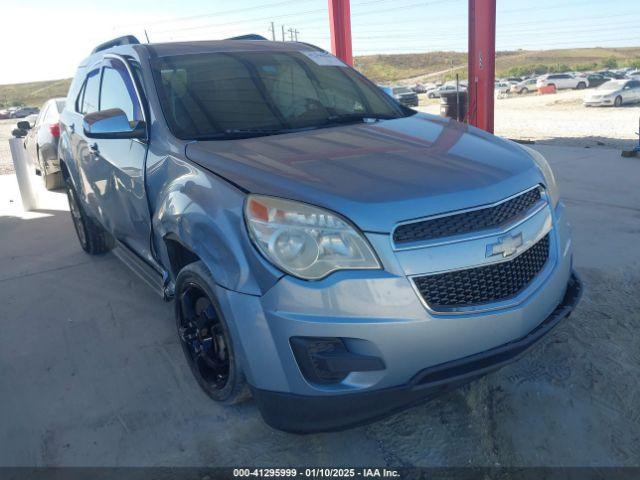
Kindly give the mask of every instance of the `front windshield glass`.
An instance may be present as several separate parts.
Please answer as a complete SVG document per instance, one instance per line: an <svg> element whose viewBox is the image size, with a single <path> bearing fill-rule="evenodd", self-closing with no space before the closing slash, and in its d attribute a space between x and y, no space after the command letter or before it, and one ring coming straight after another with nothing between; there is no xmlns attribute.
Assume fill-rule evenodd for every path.
<svg viewBox="0 0 640 480"><path fill-rule="evenodd" d="M381 119L402 117L412 113L398 104L375 85L367 81L352 69L344 66L328 55L324 59L312 52L225 52L161 57L153 61L154 74L164 115L173 133L181 139L224 139L276 134L343 123L362 121L367 118Z"/></svg>
<svg viewBox="0 0 640 480"><path fill-rule="evenodd" d="M626 81L613 80L609 80L596 88L598 90L614 90L620 89L625 85Z"/></svg>

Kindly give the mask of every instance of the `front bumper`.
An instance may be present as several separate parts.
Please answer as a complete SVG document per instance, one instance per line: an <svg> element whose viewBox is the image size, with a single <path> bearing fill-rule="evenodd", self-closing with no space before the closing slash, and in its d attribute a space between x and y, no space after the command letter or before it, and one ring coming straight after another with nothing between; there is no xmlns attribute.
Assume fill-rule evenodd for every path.
<svg viewBox="0 0 640 480"><path fill-rule="evenodd" d="M502 367L515 360L554 328L560 321L569 316L577 304L582 294L582 283L573 271L561 302L545 320L523 337L491 349L456 360L429 367L417 373L408 383L396 387L350 394L309 396L252 388L254 398L266 423L277 429L299 433L308 433L343 429L371 421L419 402L436 396Z"/></svg>
<svg viewBox="0 0 640 480"><path fill-rule="evenodd" d="M529 238L528 231L543 232L552 223L549 261L539 275L522 293L506 302L453 314L431 311L415 290L412 276L428 271L443 271L466 265L475 265L478 258L485 258L487 238L481 237L458 243L431 246L426 253L423 248L396 249L389 234L369 233L367 236L385 269L336 272L320 281L310 282L284 276L262 296L247 295L219 288L217 294L231 330L238 360L268 422L279 428L291 430L319 430L340 428L381 415L430 395L432 388L439 391L500 366L506 359L492 357L487 365L461 376L447 368L462 359L468 359L529 337L564 301L566 291L572 283L572 242L564 206L561 201L554 210L544 208L516 227ZM325 381L309 375L308 363L301 362L298 348L291 341L298 336L304 342L311 338L337 339L345 345L342 351L331 350L341 358L327 359L326 349L319 356L316 349L308 354L317 372L327 373L321 362L339 363L339 372L350 372L344 377ZM431 373L445 365L446 377L434 387ZM365 368L347 368L350 361L365 363ZM371 368L376 359L383 361L383 368ZM336 411L335 420L327 420L326 412ZM289 419L277 419L281 412L285 412ZM326 404L328 409L318 407L316 416L316 405Z"/></svg>
<svg viewBox="0 0 640 480"><path fill-rule="evenodd" d="M587 106L613 106L614 104L614 99L590 99L584 101L584 105Z"/></svg>

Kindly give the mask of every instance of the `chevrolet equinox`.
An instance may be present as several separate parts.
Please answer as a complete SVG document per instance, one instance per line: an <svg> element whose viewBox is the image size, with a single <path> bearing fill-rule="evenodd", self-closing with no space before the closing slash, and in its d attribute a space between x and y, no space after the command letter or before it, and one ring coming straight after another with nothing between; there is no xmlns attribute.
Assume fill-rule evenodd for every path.
<svg viewBox="0 0 640 480"><path fill-rule="evenodd" d="M373 83L327 52L305 43L265 41L253 36L217 41L142 44L130 35L99 45L77 70L60 119L59 159L66 184L72 220L81 246L90 255L111 250L167 301L174 301L176 330L188 364L200 387L215 401L229 405L252 395L265 421L276 428L297 432L333 430L369 421L469 381L512 361L569 315L579 299L582 285L572 270L572 244L564 206L547 160L538 152L465 124L411 110L384 93Z"/></svg>

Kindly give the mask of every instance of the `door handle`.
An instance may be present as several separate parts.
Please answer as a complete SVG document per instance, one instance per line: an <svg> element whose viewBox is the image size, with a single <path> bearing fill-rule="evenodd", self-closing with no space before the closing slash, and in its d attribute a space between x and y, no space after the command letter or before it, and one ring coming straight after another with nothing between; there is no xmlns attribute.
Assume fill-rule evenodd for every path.
<svg viewBox="0 0 640 480"><path fill-rule="evenodd" d="M89 146L91 147L89 147L92 154L98 155L99 153L99 149L98 144L94 142L94 143Z"/></svg>
<svg viewBox="0 0 640 480"><path fill-rule="evenodd" d="M75 133L75 124L72 123L71 125L70 123L68 127L71 133Z"/></svg>

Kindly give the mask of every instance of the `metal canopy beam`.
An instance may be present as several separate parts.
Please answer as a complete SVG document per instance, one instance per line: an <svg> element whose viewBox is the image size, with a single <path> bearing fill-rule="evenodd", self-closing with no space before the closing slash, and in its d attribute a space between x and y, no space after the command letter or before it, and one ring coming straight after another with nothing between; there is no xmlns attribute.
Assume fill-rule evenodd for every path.
<svg viewBox="0 0 640 480"><path fill-rule="evenodd" d="M469 0L468 21L469 32L468 39L468 76L469 80L468 93L469 97L468 118L469 123L493 134L494 125L495 51L496 25L496 0ZM350 13L350 0L328 0L332 53L349 65L353 65Z"/></svg>
<svg viewBox="0 0 640 480"><path fill-rule="evenodd" d="M495 77L495 49L496 27L496 0L469 0L468 68L469 120L470 124L492 133L494 129L494 99Z"/></svg>
<svg viewBox="0 0 640 480"><path fill-rule="evenodd" d="M332 53L343 61L349 65L353 65L351 28L350 7L350 0L328 0L330 25L331 45Z"/></svg>

